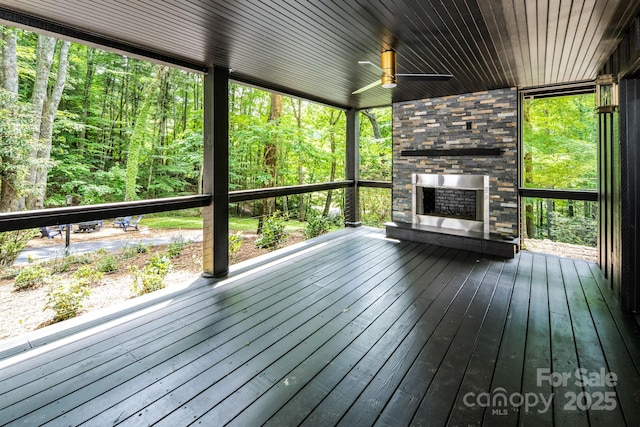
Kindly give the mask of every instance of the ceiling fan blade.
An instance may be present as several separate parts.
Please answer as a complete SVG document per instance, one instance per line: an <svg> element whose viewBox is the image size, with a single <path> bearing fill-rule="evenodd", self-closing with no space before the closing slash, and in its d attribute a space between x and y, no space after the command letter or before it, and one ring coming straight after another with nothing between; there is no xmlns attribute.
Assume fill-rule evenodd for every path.
<svg viewBox="0 0 640 427"><path fill-rule="evenodd" d="M396 78L400 81L414 80L421 81L446 81L452 78L454 76L450 74L425 74L417 73L415 74L396 74Z"/></svg>
<svg viewBox="0 0 640 427"><path fill-rule="evenodd" d="M381 80L378 80L372 83L353 92L351 93L354 94L358 94L375 87L381 84Z"/></svg>
<svg viewBox="0 0 640 427"><path fill-rule="evenodd" d="M366 64L372 66L380 71L384 72L382 68L375 64L369 61L358 61L358 64Z"/></svg>

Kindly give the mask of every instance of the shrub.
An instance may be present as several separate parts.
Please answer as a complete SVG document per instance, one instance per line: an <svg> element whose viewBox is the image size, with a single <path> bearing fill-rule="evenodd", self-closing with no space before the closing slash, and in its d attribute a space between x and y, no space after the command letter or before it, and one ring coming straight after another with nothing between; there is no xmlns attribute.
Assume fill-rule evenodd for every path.
<svg viewBox="0 0 640 427"><path fill-rule="evenodd" d="M278 212L276 212L271 215L264 218L262 229L262 236L256 241L256 245L260 248L276 249L281 244L285 241L287 234L285 231L285 226L286 218Z"/></svg>
<svg viewBox="0 0 640 427"><path fill-rule="evenodd" d="M54 273L62 273L68 271L72 266L80 264L88 264L91 262L91 258L87 253L82 255L71 255L57 259L51 265Z"/></svg>
<svg viewBox="0 0 640 427"><path fill-rule="evenodd" d="M27 230L20 230L4 232L0 232L0 267L7 267L13 265L13 264L19 255L24 249L30 239L37 235L38 231L33 229Z"/></svg>
<svg viewBox="0 0 640 427"><path fill-rule="evenodd" d="M149 247L140 241L139 240L136 244L131 246L127 245L123 248L122 253L122 257L125 259L132 258L139 254L142 254L148 252Z"/></svg>
<svg viewBox="0 0 640 427"><path fill-rule="evenodd" d="M57 322L75 317L82 309L83 301L90 295L90 285L85 281L74 278L68 283L55 283L51 288L47 295L48 299L45 309L49 308L55 311L53 322Z"/></svg>
<svg viewBox="0 0 640 427"><path fill-rule="evenodd" d="M17 275L14 282L14 290L21 291L47 283L48 279L52 274L51 270L39 264L32 264L23 268Z"/></svg>
<svg viewBox="0 0 640 427"><path fill-rule="evenodd" d="M84 283L91 286L96 285L102 280L104 273L96 270L90 266L81 266L72 276L72 280L80 283Z"/></svg>
<svg viewBox="0 0 640 427"><path fill-rule="evenodd" d="M150 259L147 265L140 269L136 266L131 266L129 269L132 275L133 281L131 287L132 291L137 295L142 295L165 287L164 279L171 269L172 267L169 257L156 255Z"/></svg>
<svg viewBox="0 0 640 427"><path fill-rule="evenodd" d="M96 262L96 268L99 272L104 273L109 273L117 270L118 266L118 261L116 256L112 254L108 254Z"/></svg>
<svg viewBox="0 0 640 427"><path fill-rule="evenodd" d="M166 254L171 258L178 257L182 252L186 243L186 242L183 236L178 236L171 241L167 246Z"/></svg>
<svg viewBox="0 0 640 427"><path fill-rule="evenodd" d="M237 233L229 235L229 241L228 245L229 257L232 258L236 252L241 248L243 236L241 231L238 231Z"/></svg>
<svg viewBox="0 0 640 427"><path fill-rule="evenodd" d="M307 239L313 238L328 232L332 221L331 218L323 216L322 214L315 211L316 210L311 210L310 214L307 217L306 227L304 231L304 234Z"/></svg>

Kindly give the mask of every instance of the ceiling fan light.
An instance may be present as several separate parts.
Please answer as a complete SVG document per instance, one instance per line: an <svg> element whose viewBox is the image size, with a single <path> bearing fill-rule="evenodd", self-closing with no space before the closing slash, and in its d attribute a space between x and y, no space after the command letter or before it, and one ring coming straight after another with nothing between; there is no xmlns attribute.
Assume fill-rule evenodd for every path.
<svg viewBox="0 0 640 427"><path fill-rule="evenodd" d="M381 86L384 88L393 88L397 86L397 81L394 75L392 75L384 74L381 78Z"/></svg>

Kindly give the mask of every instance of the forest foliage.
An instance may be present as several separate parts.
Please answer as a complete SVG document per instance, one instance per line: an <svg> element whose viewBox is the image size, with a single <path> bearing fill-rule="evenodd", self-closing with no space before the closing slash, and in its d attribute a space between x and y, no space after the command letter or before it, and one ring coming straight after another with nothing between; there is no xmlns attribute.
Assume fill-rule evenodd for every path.
<svg viewBox="0 0 640 427"><path fill-rule="evenodd" d="M201 192L203 136L203 76L78 44L64 42L26 31L2 27L3 38L0 104L0 181L15 192L0 195L4 211L24 208L64 206L66 194L73 196L74 206L195 194ZM230 127L230 191L332 181L344 179L345 137L345 115L342 110L276 94L232 82L229 87ZM391 180L391 109L366 111L361 121L363 178ZM321 209L325 214L342 204L342 192L336 191L278 200L234 206L234 212L257 216L279 210L291 211L303 218L307 206ZM33 130L53 106L55 110L49 140ZM59 104L45 108L61 85ZM30 174L45 176L44 184L29 179ZM43 63L48 63L49 72L38 78ZM389 192L379 200L386 206L391 204ZM15 53L4 47L15 45ZM45 52L42 47L45 43L50 49ZM17 73L13 79L11 69Z"/></svg>
<svg viewBox="0 0 640 427"><path fill-rule="evenodd" d="M597 123L595 117L595 104L594 93L525 100L523 104L523 148L524 186L530 188L570 190L597 190ZM592 202L565 200L539 199L525 199L525 237L534 238L545 238L556 241L592 246L596 246L597 241L596 204Z"/></svg>

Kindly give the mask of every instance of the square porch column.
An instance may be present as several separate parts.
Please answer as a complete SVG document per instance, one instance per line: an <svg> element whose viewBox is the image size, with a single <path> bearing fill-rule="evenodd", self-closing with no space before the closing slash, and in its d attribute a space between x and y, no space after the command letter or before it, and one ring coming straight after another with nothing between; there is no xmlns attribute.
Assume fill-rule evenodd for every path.
<svg viewBox="0 0 640 427"><path fill-rule="evenodd" d="M359 172L359 110L351 109L346 112L346 157L345 161L346 165L345 179L354 181L354 185L345 189L345 227L361 227L359 207L359 190L358 186Z"/></svg>
<svg viewBox="0 0 640 427"><path fill-rule="evenodd" d="M229 259L228 254L228 218L229 128L228 86L229 78L229 70L215 66L210 68L204 79L204 154L203 177L203 194L212 194L211 203L203 208L203 277L223 277L227 275Z"/></svg>

